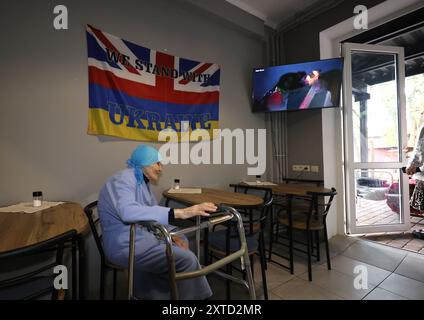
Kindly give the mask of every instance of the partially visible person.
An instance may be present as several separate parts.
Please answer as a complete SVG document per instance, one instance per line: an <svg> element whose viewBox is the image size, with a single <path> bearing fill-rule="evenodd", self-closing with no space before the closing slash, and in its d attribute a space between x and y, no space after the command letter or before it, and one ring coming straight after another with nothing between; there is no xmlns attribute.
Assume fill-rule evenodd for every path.
<svg viewBox="0 0 424 320"><path fill-rule="evenodd" d="M171 219L185 219L196 216L209 216L209 212L217 211L217 207L212 203L204 203L182 209L176 209L160 206L150 188L150 184L157 184L162 172L161 156L156 149L149 146L142 145L136 148L127 162L128 168L117 173L109 179L100 191L98 203L99 216L103 233L103 243L106 256L112 263L124 267L128 266L129 250L130 223L142 220L154 220L165 226L169 230L177 228L168 224ZM155 235L143 228L138 228L136 234L135 272L134 277L135 284L134 289L136 296L145 299L170 299L170 295L167 260L165 252L166 246L164 240L157 239ZM174 237L173 250L177 272L185 272L194 271L200 268L197 258L188 248L188 242L186 237ZM176 282L180 299L205 299L213 295L205 276Z"/></svg>
<svg viewBox="0 0 424 320"><path fill-rule="evenodd" d="M424 171L418 170L424 163L424 124L419 128L416 140L415 148L407 147L403 150L408 153L414 151L410 161L409 165L406 169L405 172L416 180L415 188L410 199L410 206L424 215ZM421 229L413 231L413 237L423 238L424 234L424 230Z"/></svg>

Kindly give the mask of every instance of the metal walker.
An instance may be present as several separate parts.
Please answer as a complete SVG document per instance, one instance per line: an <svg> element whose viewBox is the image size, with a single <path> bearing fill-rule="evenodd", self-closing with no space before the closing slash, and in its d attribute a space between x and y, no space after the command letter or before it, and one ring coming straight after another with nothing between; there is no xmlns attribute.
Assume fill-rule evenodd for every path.
<svg viewBox="0 0 424 320"><path fill-rule="evenodd" d="M176 281L194 278L204 276L212 272L224 278L245 286L248 289L251 300L256 300L255 288L252 274L245 235L245 231L242 218L239 212L233 208L225 205L220 205L218 213L214 213L206 220L202 222L200 217L196 217L196 225L173 232L168 231L164 226L154 221L141 221L131 224L130 235L129 261L128 272L128 300L137 299L134 295L134 282L135 242L136 225L139 225L146 228L158 236L165 240L166 248L166 254L168 262L169 282L171 295L171 299L178 300L178 293ZM200 255L200 230L204 229L230 220L234 218L237 220L237 225L240 241L240 249L221 259L209 265L205 266L196 271L176 273L175 264L172 245L172 236L176 236L193 232L196 232L196 252L198 260ZM222 267L238 259L241 259L241 268L246 271L247 281L235 277L223 272L217 270Z"/></svg>

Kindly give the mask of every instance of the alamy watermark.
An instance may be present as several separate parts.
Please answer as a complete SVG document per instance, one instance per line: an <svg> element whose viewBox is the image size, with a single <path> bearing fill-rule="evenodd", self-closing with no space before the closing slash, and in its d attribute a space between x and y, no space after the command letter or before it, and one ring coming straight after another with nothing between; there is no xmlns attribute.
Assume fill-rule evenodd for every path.
<svg viewBox="0 0 424 320"><path fill-rule="evenodd" d="M180 124L180 140L177 131L170 128L163 129L159 132L158 141L167 142L159 148L163 164L193 164L197 165L202 164L248 164L252 166L248 168L247 175L262 175L266 169L266 129L244 129L237 128L233 130L227 129L213 129L209 131L205 129L196 129L190 132L190 123L184 120ZM190 147L190 141L195 143ZM255 149L257 150L255 155Z"/></svg>
<svg viewBox="0 0 424 320"><path fill-rule="evenodd" d="M359 5L355 6L353 13L357 15L354 19L353 23L354 29L361 30L367 30L368 28L368 10L366 6L362 5Z"/></svg>
<svg viewBox="0 0 424 320"><path fill-rule="evenodd" d="M59 274L54 278L53 283L53 285L56 290L67 290L68 288L68 270L66 266L62 265L56 265L53 270L54 275L55 274Z"/></svg>
<svg viewBox="0 0 424 320"><path fill-rule="evenodd" d="M354 267L353 273L358 275L354 278L353 284L354 288L358 290L367 290L368 288L368 270L366 266L362 265L358 265Z"/></svg>
<svg viewBox="0 0 424 320"><path fill-rule="evenodd" d="M68 28L68 10L66 6L64 5L56 5L53 10L53 13L57 15L53 18L53 25L56 30L63 30L61 29L67 30Z"/></svg>

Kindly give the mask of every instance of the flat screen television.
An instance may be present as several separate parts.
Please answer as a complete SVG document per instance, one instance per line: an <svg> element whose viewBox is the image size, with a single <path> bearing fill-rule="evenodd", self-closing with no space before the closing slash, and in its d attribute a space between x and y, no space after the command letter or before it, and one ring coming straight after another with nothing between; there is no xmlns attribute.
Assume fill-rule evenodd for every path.
<svg viewBox="0 0 424 320"><path fill-rule="evenodd" d="M253 103L252 112L265 112L299 110L338 107L340 106L340 95L342 82L343 64L343 58L330 59L286 65L263 68L255 68L253 71L253 91L252 95Z"/></svg>

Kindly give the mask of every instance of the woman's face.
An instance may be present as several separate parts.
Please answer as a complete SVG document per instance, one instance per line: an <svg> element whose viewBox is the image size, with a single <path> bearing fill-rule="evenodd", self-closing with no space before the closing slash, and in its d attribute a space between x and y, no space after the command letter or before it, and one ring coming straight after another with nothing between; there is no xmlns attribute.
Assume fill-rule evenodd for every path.
<svg viewBox="0 0 424 320"><path fill-rule="evenodd" d="M162 173L162 164L159 162L158 162L143 168L143 171L146 176L152 184L157 184L159 181L160 177Z"/></svg>

